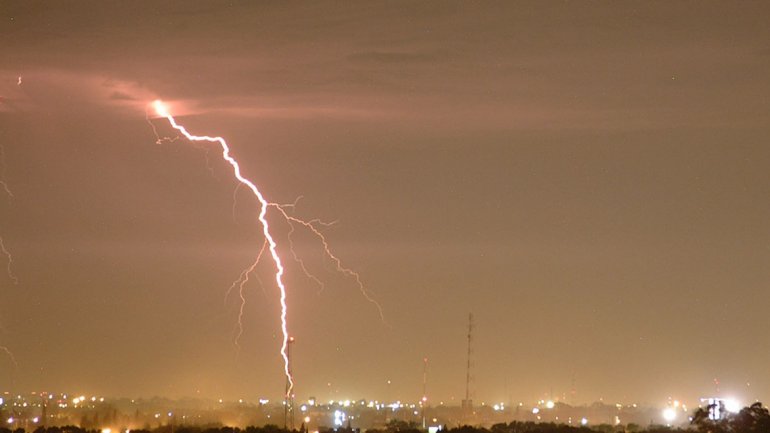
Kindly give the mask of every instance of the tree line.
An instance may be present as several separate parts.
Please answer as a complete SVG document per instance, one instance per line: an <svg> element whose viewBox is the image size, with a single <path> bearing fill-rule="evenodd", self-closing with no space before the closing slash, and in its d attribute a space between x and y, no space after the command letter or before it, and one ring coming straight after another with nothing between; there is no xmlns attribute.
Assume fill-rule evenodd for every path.
<svg viewBox="0 0 770 433"><path fill-rule="evenodd" d="M770 433L770 411L758 402L734 414L728 413L718 420L714 420L709 416L717 407L713 405L696 410L693 414L691 422L686 427L649 426L644 428L632 424L614 426L608 425L590 426L576 426L564 424L515 421L495 424L489 428L469 426L460 426L452 428L444 427L442 433L696 433ZM210 427L165 425L154 429L131 430L130 433L309 433L304 424L296 431L269 424L261 427L251 426L244 429L232 427ZM368 429L365 433L426 433L417 424L403 421L394 421L380 429ZM63 426L59 427L37 427L33 433L104 433L98 429L89 429L76 426ZM361 433L359 429L346 428L322 429L318 433ZM0 428L0 433L27 433L21 428L13 430L6 428Z"/></svg>

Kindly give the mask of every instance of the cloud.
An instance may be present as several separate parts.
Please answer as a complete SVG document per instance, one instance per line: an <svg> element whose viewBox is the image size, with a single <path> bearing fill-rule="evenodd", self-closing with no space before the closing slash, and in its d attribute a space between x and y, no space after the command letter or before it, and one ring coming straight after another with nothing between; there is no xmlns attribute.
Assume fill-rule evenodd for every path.
<svg viewBox="0 0 770 433"><path fill-rule="evenodd" d="M316 118L339 120L403 123L404 127L457 130L560 129L630 130L714 125L714 121L761 123L761 105L745 106L744 99L764 89L762 80L767 66L746 64L745 53L761 53L755 63L765 62L767 49L755 38L703 44L697 32L672 39L666 29L639 40L631 30L607 24L581 8L573 12L588 20L576 39L569 14L544 8L540 29L525 19L517 8L457 10L415 7L408 13L419 18L419 25L403 18L406 12L400 8L341 8L326 16L328 6L287 7L243 5L231 8L202 6L163 9L164 20L129 3L120 10L99 7L93 12L104 19L86 21L76 12L64 18L40 10L46 33L21 12L8 38L0 42L10 77L22 69L31 75L40 73L66 86L73 82L85 99L116 107L143 111L145 103L156 98L177 102L179 113L196 114L215 112L251 118L299 119ZM631 29L646 25L644 9L631 15ZM16 99L0 85L4 111ZM533 32L545 29L552 34L547 38L533 37ZM125 22L113 18L122 15L139 17ZM689 11L677 10L684 18Z"/></svg>
<svg viewBox="0 0 770 433"><path fill-rule="evenodd" d="M442 50L431 52L420 52L416 53L406 52L394 52L372 51L360 52L349 55L348 60L359 63L372 63L395 64L412 64L445 62L449 57L448 52Z"/></svg>
<svg viewBox="0 0 770 433"><path fill-rule="evenodd" d="M136 101L136 98L132 96L122 92L116 91L109 95L109 99L119 101Z"/></svg>

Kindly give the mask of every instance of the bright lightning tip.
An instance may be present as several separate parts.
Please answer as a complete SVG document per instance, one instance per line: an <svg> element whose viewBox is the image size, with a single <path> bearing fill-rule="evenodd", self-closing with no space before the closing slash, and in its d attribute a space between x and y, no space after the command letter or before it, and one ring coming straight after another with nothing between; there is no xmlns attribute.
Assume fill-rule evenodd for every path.
<svg viewBox="0 0 770 433"><path fill-rule="evenodd" d="M158 116L163 117L170 117L170 115L166 106L160 99L153 101L153 106Z"/></svg>

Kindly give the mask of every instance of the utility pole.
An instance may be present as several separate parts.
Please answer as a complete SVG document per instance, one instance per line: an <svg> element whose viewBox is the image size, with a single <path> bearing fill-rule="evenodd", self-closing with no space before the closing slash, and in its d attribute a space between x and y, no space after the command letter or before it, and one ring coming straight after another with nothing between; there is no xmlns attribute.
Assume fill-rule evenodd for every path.
<svg viewBox="0 0 770 433"><path fill-rule="evenodd" d="M292 385L288 377L287 377L285 390L284 411L284 429L294 430L294 395ZM295 340L294 337L289 337L287 345L287 355L289 376L292 376L292 346Z"/></svg>
<svg viewBox="0 0 770 433"><path fill-rule="evenodd" d="M47 427L47 416L48 418L47 411L47 395L41 395L41 417L40 424L43 428Z"/></svg>
<svg viewBox="0 0 770 433"><path fill-rule="evenodd" d="M428 358L424 356L423 363L423 384L421 404L422 428L425 429L426 427L426 418L425 413L427 402L427 395L426 391L427 379L427 374Z"/></svg>
<svg viewBox="0 0 770 433"><path fill-rule="evenodd" d="M472 376L471 372L472 364L472 339L474 322L473 324L473 315L471 312L468 317L467 349L466 379L465 399L462 402L462 408L465 415L470 416L472 412L471 386Z"/></svg>

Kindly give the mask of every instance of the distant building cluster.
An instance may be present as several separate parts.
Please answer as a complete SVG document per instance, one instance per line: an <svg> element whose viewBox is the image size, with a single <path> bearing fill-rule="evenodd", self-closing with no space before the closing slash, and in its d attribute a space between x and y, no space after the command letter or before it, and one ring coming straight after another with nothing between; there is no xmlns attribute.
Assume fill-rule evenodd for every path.
<svg viewBox="0 0 770 433"><path fill-rule="evenodd" d="M681 425L689 423L692 409L677 401L670 401L664 408L656 408L598 402L590 405L573 406L558 401L542 400L529 405L522 403L510 404L502 403L453 406L443 404L429 405L424 399L413 402L384 402L364 399L320 402L313 398L297 403L292 420L288 420L284 402L261 399L254 401L237 400L233 401L198 399L171 400L162 398L142 399L111 398L61 393L45 393L13 394L6 392L0 398L0 418L6 428L32 431L39 427L51 427L72 425L91 430L100 430L106 433L124 433L138 429L149 430L163 426L236 427L275 425L280 427L292 425L310 432L322 431L339 427L362 431L385 428L395 424L422 429L435 433L440 430L466 425L489 427L496 424L514 421L545 422L577 426L584 425ZM731 400L712 398L703 400L703 407L709 407L711 416L717 419L724 413L740 409L740 404Z"/></svg>

